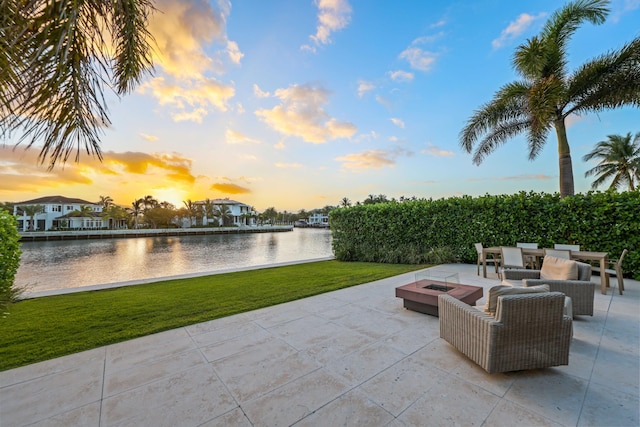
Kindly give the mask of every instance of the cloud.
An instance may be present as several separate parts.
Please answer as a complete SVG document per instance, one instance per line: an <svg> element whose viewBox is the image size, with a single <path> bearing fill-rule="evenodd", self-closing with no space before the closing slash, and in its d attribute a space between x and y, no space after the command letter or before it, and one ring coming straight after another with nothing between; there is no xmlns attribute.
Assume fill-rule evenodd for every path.
<svg viewBox="0 0 640 427"><path fill-rule="evenodd" d="M405 124L404 121L398 118L392 118L390 119L393 124L399 127L404 129L405 128Z"/></svg>
<svg viewBox="0 0 640 427"><path fill-rule="evenodd" d="M392 102L388 99L380 95L376 95L376 101L382 105L388 108L391 108L392 106Z"/></svg>
<svg viewBox="0 0 640 427"><path fill-rule="evenodd" d="M500 36L492 41L492 45L494 49L498 49L504 46L507 42L516 38L522 34L536 21L546 16L546 13L543 12L535 16L523 13L518 16L515 21L510 22L508 26L502 31Z"/></svg>
<svg viewBox="0 0 640 427"><path fill-rule="evenodd" d="M171 117L176 121L190 121L201 122L211 108L226 112L226 102L236 94L233 86L222 83L208 73L223 73L225 60L238 65L243 55L236 43L227 39L226 30L226 20L232 6L228 0L217 0L215 9L207 0L159 0L155 5L159 11L151 15L148 27L156 45L153 58L158 77L141 85L139 89L140 93L148 93L157 98L160 105L172 107ZM212 56L208 55L204 47L212 43L218 44L219 48Z"/></svg>
<svg viewBox="0 0 640 427"><path fill-rule="evenodd" d="M386 166L391 167L395 166L397 157L401 155L410 155L411 153L401 149L390 150L367 150L360 153L355 153L336 158L335 160L342 162L344 167L351 170L374 169L379 169Z"/></svg>
<svg viewBox="0 0 640 427"><path fill-rule="evenodd" d="M304 165L297 163L286 163L279 162L275 163L275 166L279 168L300 168Z"/></svg>
<svg viewBox="0 0 640 427"><path fill-rule="evenodd" d="M265 92L261 90L259 86L256 84L254 84L253 87L254 96L255 96L258 98L267 98L271 96L269 93L270 92Z"/></svg>
<svg viewBox="0 0 640 427"><path fill-rule="evenodd" d="M411 46L403 51L399 56L399 58L404 59L408 61L412 68L422 71L429 71L436 59L437 54L427 51L415 46Z"/></svg>
<svg viewBox="0 0 640 427"><path fill-rule="evenodd" d="M445 157L454 156L455 154L454 152L441 149L437 147L432 144L428 144L427 148L422 150L421 153L436 157Z"/></svg>
<svg viewBox="0 0 640 427"><path fill-rule="evenodd" d="M413 80L414 79L414 75L413 73L400 70L396 70L398 71L391 71L388 73L391 79L396 82L409 82Z"/></svg>
<svg viewBox="0 0 640 427"><path fill-rule="evenodd" d="M275 90L275 95L282 103L269 110L265 109L255 111L257 116L273 129L285 135L301 137L304 141L314 143L324 143L329 140L341 138L350 138L357 130L356 126L351 123L331 118L322 107L328 102L329 93L325 89L306 85L293 85L288 88Z"/></svg>
<svg viewBox="0 0 640 427"><path fill-rule="evenodd" d="M211 107L221 111L227 111L226 102L235 95L235 89L231 86L227 86L213 79L204 78L188 81L184 81L180 84L169 81L164 77L158 77L144 83L139 88L140 93L152 93L161 105L175 108L171 114L174 121L192 121L201 123Z"/></svg>
<svg viewBox="0 0 640 427"><path fill-rule="evenodd" d="M211 185L210 189L218 191L225 194L246 194L251 193L251 190L248 188L240 186L236 184L230 183L215 183Z"/></svg>
<svg viewBox="0 0 640 427"><path fill-rule="evenodd" d="M286 147L283 140L281 140L277 142L279 143L274 144L274 148L280 150L284 149Z"/></svg>
<svg viewBox="0 0 640 427"><path fill-rule="evenodd" d="M143 133L138 134L145 140L150 142L154 142L158 140L158 137L156 136L151 135Z"/></svg>
<svg viewBox="0 0 640 427"><path fill-rule="evenodd" d="M430 25L429 27L432 28L437 28L442 27L447 24L446 20L442 19L435 23Z"/></svg>
<svg viewBox="0 0 640 427"><path fill-rule="evenodd" d="M106 172L117 174L128 173L144 175L155 169L166 171L166 175L169 179L191 183L195 182L195 177L191 174L192 160L184 157L178 154L172 154L160 153L150 154L139 152L125 152L121 153L109 151L104 154L102 165Z"/></svg>
<svg viewBox="0 0 640 427"><path fill-rule="evenodd" d="M260 144L261 141L247 137L247 136L239 132L229 129L227 129L225 133L226 141L227 144L240 144L249 143Z"/></svg>
<svg viewBox="0 0 640 427"><path fill-rule="evenodd" d="M350 23L352 9L347 0L315 0L315 3L318 8L318 23L315 35L308 36L314 42L315 46L324 45L331 43L331 34L346 27ZM315 52L314 46L304 45L301 49Z"/></svg>
<svg viewBox="0 0 640 427"><path fill-rule="evenodd" d="M362 80L358 80L358 96L360 97L364 96L367 92L374 90L376 86L372 83L367 81Z"/></svg>

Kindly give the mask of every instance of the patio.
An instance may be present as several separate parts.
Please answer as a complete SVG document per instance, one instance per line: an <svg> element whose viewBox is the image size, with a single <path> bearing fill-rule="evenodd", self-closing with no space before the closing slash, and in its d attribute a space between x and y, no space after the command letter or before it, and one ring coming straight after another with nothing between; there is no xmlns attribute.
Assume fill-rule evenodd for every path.
<svg viewBox="0 0 640 427"><path fill-rule="evenodd" d="M411 273L318 296L116 344L0 373L0 425L15 426L37 425L86 426L141 425L166 426L325 426L348 425L403 426L445 425L528 426L636 426L640 424L640 282L626 279L624 295L619 296L615 279L606 295L595 292L595 316L578 316L573 323L574 331L569 366L489 375L439 337L439 318L403 309L403 300L395 297L395 287L412 282L415 274ZM431 268L443 272L458 272L461 283L485 287L484 297L477 304L483 306L488 288L499 283L492 269L487 278L476 275L476 265L450 264Z"/></svg>

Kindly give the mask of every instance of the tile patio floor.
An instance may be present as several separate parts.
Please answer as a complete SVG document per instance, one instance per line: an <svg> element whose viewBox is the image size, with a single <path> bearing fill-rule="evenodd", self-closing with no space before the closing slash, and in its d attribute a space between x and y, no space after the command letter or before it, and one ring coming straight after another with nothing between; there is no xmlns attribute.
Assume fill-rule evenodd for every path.
<svg viewBox="0 0 640 427"><path fill-rule="evenodd" d="M0 426L370 426L635 426L639 426L640 340L640 282L625 279L626 292L621 297L614 287L605 295L595 291L595 316L579 316L575 321L569 366L489 375L440 338L438 318L406 310L394 293L395 287L413 281L413 272L380 281L104 347L0 373ZM476 275L476 265L441 265L432 269L459 272L461 282L486 288L498 284L497 276L485 279Z"/></svg>

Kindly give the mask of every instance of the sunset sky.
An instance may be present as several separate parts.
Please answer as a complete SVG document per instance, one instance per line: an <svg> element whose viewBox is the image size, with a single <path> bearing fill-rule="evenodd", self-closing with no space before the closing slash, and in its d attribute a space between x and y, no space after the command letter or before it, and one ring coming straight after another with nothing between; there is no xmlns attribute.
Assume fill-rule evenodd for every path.
<svg viewBox="0 0 640 427"><path fill-rule="evenodd" d="M462 0L458 1L304 0L246 0L242 1L158 0L149 28L156 40L155 71L131 94L120 99L107 93L111 125L102 136L103 163L85 155L50 172L37 162L38 146L26 151L9 139L0 148L0 201L17 202L53 194L95 201L107 194L123 207L148 194L181 207L183 200L228 197L253 206L260 212L269 207L294 212L338 204L344 196L354 202L364 200L369 194L402 197L437 198L462 195L510 194L522 191L559 192L556 133L551 132L545 149L535 161L529 161L524 137L512 139L477 167L459 146L459 132L474 110L491 99L496 90L517 77L510 64L515 47L541 30L546 20L565 1ZM640 36L640 0L613 0L608 21L602 25L582 24L569 44L569 69ZM581 158L608 135L640 132L640 109L625 108L571 119L568 131L577 192L588 192L591 182L583 173L595 165Z"/></svg>

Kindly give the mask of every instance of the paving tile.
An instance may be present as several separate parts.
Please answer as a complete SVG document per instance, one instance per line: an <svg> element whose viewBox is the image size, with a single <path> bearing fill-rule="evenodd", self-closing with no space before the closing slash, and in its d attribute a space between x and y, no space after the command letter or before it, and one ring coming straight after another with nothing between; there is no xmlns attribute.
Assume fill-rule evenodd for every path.
<svg viewBox="0 0 640 427"><path fill-rule="evenodd" d="M274 326L267 330L298 350L303 350L320 342L325 341L330 338L335 334L346 328L315 315L308 316Z"/></svg>
<svg viewBox="0 0 640 427"><path fill-rule="evenodd" d="M351 385L356 386L368 380L405 357L404 353L385 345L381 342L376 342L371 345L355 352L354 352L343 358L328 362L325 367L347 381Z"/></svg>
<svg viewBox="0 0 640 427"><path fill-rule="evenodd" d="M201 333L196 335L192 335L193 342L199 347L217 343L244 336L261 332L265 329L252 322L239 322L237 323L229 324L219 328L206 332Z"/></svg>
<svg viewBox="0 0 640 427"><path fill-rule="evenodd" d="M432 388L438 384L448 381L449 377L446 373L432 368L413 358L405 358L361 385L358 389L370 399L396 417L422 396L429 393Z"/></svg>
<svg viewBox="0 0 640 427"><path fill-rule="evenodd" d="M583 408L579 418L578 426L605 426L610 425L636 427L640 425L640 399L638 394L628 394L609 387L592 383L588 388Z"/></svg>
<svg viewBox="0 0 640 427"><path fill-rule="evenodd" d="M565 425L576 425L580 411L582 407L588 382L565 374L554 368L536 370L522 371L514 374L515 382L505 396L505 398L535 413L552 421Z"/></svg>
<svg viewBox="0 0 640 427"><path fill-rule="evenodd" d="M128 369L142 364L146 364L155 360L164 358L171 355L197 348L184 328L180 328L108 346L106 352L106 369L107 373L111 373L120 370Z"/></svg>
<svg viewBox="0 0 640 427"><path fill-rule="evenodd" d="M274 336L266 330L262 328L256 332L244 335L231 339L202 347L200 349L205 357L211 362L222 359L260 347L274 340Z"/></svg>
<svg viewBox="0 0 640 427"><path fill-rule="evenodd" d="M100 418L101 402L95 402L70 411L52 416L48 418L30 425L30 427L58 427L81 426L100 426ZM0 422L3 420L0 417Z"/></svg>
<svg viewBox="0 0 640 427"><path fill-rule="evenodd" d="M124 392L161 379L172 376L179 372L186 371L198 366L206 365L207 362L199 350L196 349L164 357L146 364L142 364L110 373L108 371L105 378L104 396L110 396Z"/></svg>
<svg viewBox="0 0 640 427"><path fill-rule="evenodd" d="M358 391L352 390L326 405L294 424L295 427L325 427L348 426L384 426L393 421L394 417L375 403Z"/></svg>
<svg viewBox="0 0 640 427"><path fill-rule="evenodd" d="M507 400L501 400L491 413L484 423L485 426L500 427L526 426L549 427L563 427L562 425L547 419L527 409Z"/></svg>
<svg viewBox="0 0 640 427"><path fill-rule="evenodd" d="M104 399L102 413L101 425L106 426L117 425L146 426L197 426L218 416L226 413L239 406L208 364L185 371L179 372L173 375L137 388Z"/></svg>
<svg viewBox="0 0 640 427"><path fill-rule="evenodd" d="M340 396L350 389L348 384L325 370L320 369L299 378L260 397L242 404L243 409L254 426L288 426L305 417Z"/></svg>
<svg viewBox="0 0 640 427"><path fill-rule="evenodd" d="M623 392L636 395L640 393L640 359L635 355L616 349L601 347L595 362L591 383L608 386Z"/></svg>
<svg viewBox="0 0 640 427"><path fill-rule="evenodd" d="M93 358L77 365L73 368L69 368L47 375L40 376L34 379L14 384L0 389L0 407L2 411L2 425L15 426L25 425L39 421L62 414L100 400L102 394L104 370L104 360Z"/></svg>
<svg viewBox="0 0 640 427"><path fill-rule="evenodd" d="M498 397L476 386L458 379L450 375L448 381L438 383L399 416L398 420L408 426L450 426L457 425L462 426L481 425L500 401Z"/></svg>
<svg viewBox="0 0 640 427"><path fill-rule="evenodd" d="M216 418L210 421L204 423L199 427L253 427L251 423L243 412L240 408L236 408L231 411Z"/></svg>
<svg viewBox="0 0 640 427"><path fill-rule="evenodd" d="M361 349L374 342L374 339L357 331L343 328L340 328L329 338L324 341L318 342L313 345L306 348L303 353L307 355L322 365L325 365L332 361L339 359Z"/></svg>
<svg viewBox="0 0 640 427"><path fill-rule="evenodd" d="M254 399L298 378L318 369L322 366L302 353L297 352L283 343L271 340L273 341L264 345L266 347L242 353L235 356L220 360L212 363L218 375L240 403Z"/></svg>
<svg viewBox="0 0 640 427"><path fill-rule="evenodd" d="M252 319L250 313L242 313L196 324L187 326L184 329L192 336L210 332L226 328L230 326L236 326L252 322Z"/></svg>

